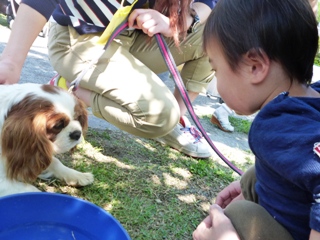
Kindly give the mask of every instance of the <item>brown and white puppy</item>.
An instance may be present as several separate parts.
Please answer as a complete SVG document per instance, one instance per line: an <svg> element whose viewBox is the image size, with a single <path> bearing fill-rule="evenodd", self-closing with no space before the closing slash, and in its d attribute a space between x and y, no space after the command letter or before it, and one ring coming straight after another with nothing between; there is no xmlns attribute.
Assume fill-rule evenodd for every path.
<svg viewBox="0 0 320 240"><path fill-rule="evenodd" d="M69 185L84 186L93 183L93 175L90 173L82 173L65 166L53 155L66 152L72 149L81 142L83 134L87 129L88 121L86 108L82 102L66 91L55 86L26 83L27 84L4 85L0 85L0 141L1 145L0 152L0 196L3 196L16 193L40 191L30 184L38 177L43 178L55 177L64 181Z"/></svg>

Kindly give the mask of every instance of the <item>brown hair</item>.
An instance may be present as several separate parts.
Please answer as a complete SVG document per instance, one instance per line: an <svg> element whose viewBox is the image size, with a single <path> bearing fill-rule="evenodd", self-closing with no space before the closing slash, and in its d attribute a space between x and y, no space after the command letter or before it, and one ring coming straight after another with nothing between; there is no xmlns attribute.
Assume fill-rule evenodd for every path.
<svg viewBox="0 0 320 240"><path fill-rule="evenodd" d="M185 38L187 30L186 24L187 20L187 17L190 13L190 5L192 1L193 0L156 0L155 2L154 9L158 11L168 17L169 17L170 21L170 27L173 33L173 38L176 45L179 46L180 40L181 39Z"/></svg>

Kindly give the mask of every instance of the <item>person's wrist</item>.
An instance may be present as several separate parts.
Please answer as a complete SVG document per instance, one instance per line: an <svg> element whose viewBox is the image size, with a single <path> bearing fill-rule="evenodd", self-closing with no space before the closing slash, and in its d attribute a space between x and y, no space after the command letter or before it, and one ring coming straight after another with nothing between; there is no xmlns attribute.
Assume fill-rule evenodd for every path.
<svg viewBox="0 0 320 240"><path fill-rule="evenodd" d="M19 71L17 70L22 69L24 62L23 60L20 61L18 56L13 56L13 54L8 54L7 56L4 52L0 57L0 63L3 67L4 65L8 66L11 71Z"/></svg>
<svg viewBox="0 0 320 240"><path fill-rule="evenodd" d="M22 69L16 62L11 60L7 58L3 58L3 56L1 56L0 61L0 80L1 84L5 83L6 84L12 84L17 83L19 82L20 74Z"/></svg>
<svg viewBox="0 0 320 240"><path fill-rule="evenodd" d="M2 67L6 66L8 70L13 71L17 71L18 67L18 65L15 61L5 58L0 58L0 62L1 66L4 66Z"/></svg>

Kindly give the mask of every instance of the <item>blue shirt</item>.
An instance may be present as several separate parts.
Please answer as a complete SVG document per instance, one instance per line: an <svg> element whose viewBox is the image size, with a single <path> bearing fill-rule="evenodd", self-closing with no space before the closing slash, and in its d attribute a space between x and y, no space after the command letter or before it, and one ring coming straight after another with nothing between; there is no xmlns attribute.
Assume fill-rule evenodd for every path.
<svg viewBox="0 0 320 240"><path fill-rule="evenodd" d="M249 134L249 143L252 150L256 157L256 161L255 165L256 169L257 182L255 187L259 198L259 204L263 207L280 223L291 233L294 239L309 239L311 228L320 232L320 158L313 150L315 144L320 142L320 98L292 97L288 96L288 93L283 93L274 99L263 108L258 114L252 124ZM320 93L320 81L312 86Z"/></svg>

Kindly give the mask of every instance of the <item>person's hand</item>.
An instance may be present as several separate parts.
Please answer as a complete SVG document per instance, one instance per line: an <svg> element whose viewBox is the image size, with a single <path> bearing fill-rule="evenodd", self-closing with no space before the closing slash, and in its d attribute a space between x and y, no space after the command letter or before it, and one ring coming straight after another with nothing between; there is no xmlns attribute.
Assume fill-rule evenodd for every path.
<svg viewBox="0 0 320 240"><path fill-rule="evenodd" d="M2 60L0 58L0 85L9 84L14 84L18 82L20 78L21 70L22 69L18 69L15 64L8 61Z"/></svg>
<svg viewBox="0 0 320 240"><path fill-rule="evenodd" d="M199 224L197 228L193 233L193 239L196 240L223 240L221 239L230 240L237 240L241 239L239 238L237 233L230 220L224 213L221 207L216 204L215 204L210 207L209 216L208 216Z"/></svg>
<svg viewBox="0 0 320 240"><path fill-rule="evenodd" d="M170 23L169 18L157 11L152 9L135 9L130 15L128 19L128 26L133 28L140 29L146 34L151 37L156 34L160 33L167 37L172 37L173 34L170 28Z"/></svg>
<svg viewBox="0 0 320 240"><path fill-rule="evenodd" d="M227 206L233 201L238 200L243 200L244 198L242 194L241 188L240 181L234 181L225 188L217 195L215 203L219 205L220 207L224 209Z"/></svg>

